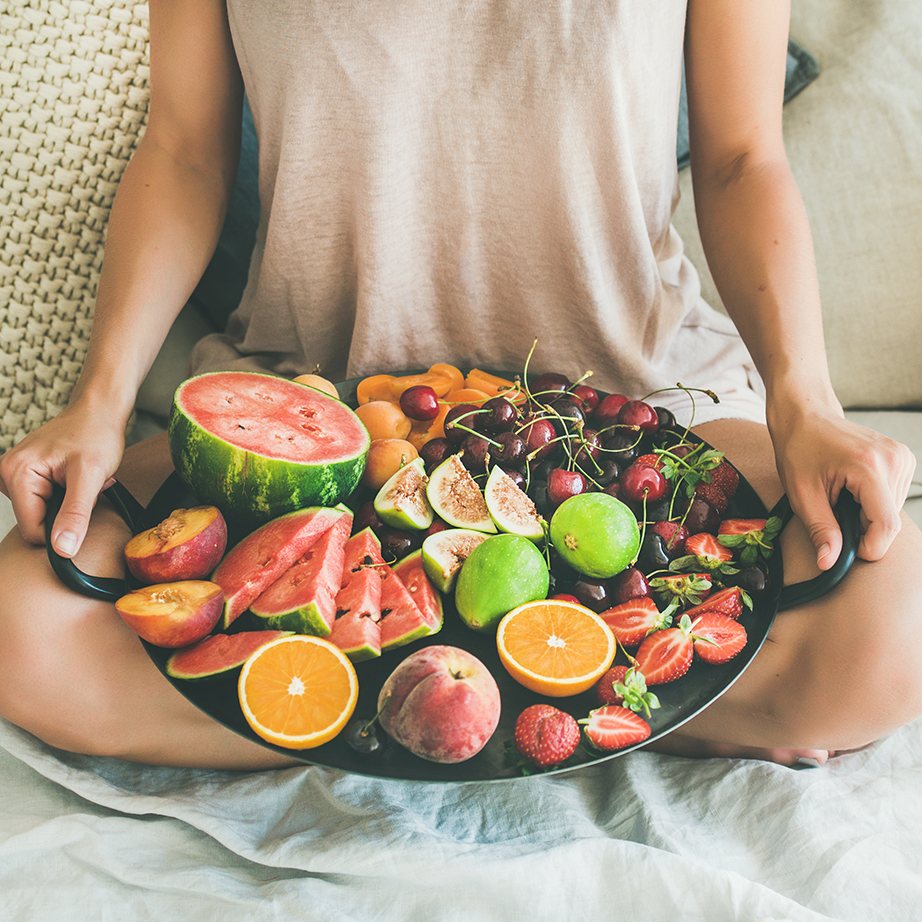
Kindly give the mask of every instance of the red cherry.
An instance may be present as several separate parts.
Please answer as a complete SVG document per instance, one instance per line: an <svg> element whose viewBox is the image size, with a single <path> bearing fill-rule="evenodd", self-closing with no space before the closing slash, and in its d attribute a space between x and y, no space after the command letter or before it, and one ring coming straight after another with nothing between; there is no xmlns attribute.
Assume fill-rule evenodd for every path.
<svg viewBox="0 0 922 922"><path fill-rule="evenodd" d="M621 491L625 497L638 502L644 500L651 502L661 499L666 493L666 480L658 470L643 463L634 462L622 474L620 480Z"/></svg>
<svg viewBox="0 0 922 922"><path fill-rule="evenodd" d="M417 421L428 421L434 419L439 414L439 406L438 397L433 388L427 385L416 385L408 388L401 394L399 402L401 409L406 416Z"/></svg>
<svg viewBox="0 0 922 922"><path fill-rule="evenodd" d="M622 407L618 415L618 424L628 426L636 427L642 431L650 433L655 432L659 426L659 418L654 408L643 401L637 400L629 400Z"/></svg>
<svg viewBox="0 0 922 922"><path fill-rule="evenodd" d="M548 473L547 484L548 499L553 506L557 506L569 497L587 492L588 488L587 478L581 473L577 471L571 471L561 468L555 468Z"/></svg>
<svg viewBox="0 0 922 922"><path fill-rule="evenodd" d="M554 600L570 602L576 604L581 604L578 598L572 594L566 593L558 593L551 596L550 598Z"/></svg>
<svg viewBox="0 0 922 922"><path fill-rule="evenodd" d="M618 417L622 408L629 400L626 396L618 394L610 394L603 398L597 405L592 414L592 422L600 429L607 428L614 425L618 422Z"/></svg>
<svg viewBox="0 0 922 922"><path fill-rule="evenodd" d="M583 406L587 414L591 414L596 408L600 402L600 398L598 392L589 385L580 384L573 387L570 392L573 397Z"/></svg>

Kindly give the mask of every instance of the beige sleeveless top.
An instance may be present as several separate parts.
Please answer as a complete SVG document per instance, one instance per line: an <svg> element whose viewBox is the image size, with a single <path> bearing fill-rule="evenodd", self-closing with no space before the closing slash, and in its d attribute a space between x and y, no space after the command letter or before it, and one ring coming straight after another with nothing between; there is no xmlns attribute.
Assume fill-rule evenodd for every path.
<svg viewBox="0 0 922 922"><path fill-rule="evenodd" d="M193 371L242 366L295 375L315 368L334 380L449 361L460 366L519 370L536 339L531 368L578 376L591 369L595 385L637 396L701 372L710 388L747 359L729 321L700 302L700 285L669 222L678 197L675 143L686 0L393 0L387 4L365 0L228 0L230 23L259 139L261 220L248 286L225 334L205 338L193 355ZM746 374L731 386L747 390Z"/></svg>

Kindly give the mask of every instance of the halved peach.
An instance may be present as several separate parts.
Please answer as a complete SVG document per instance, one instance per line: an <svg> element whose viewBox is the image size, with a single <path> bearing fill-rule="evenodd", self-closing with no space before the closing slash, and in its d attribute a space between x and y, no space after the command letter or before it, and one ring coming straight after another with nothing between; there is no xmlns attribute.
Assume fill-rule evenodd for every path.
<svg viewBox="0 0 922 922"><path fill-rule="evenodd" d="M224 604L224 593L220 586L213 582L201 580L188 580L149 586L130 592L116 601L116 609L124 621L141 638L163 648L180 648L196 642L210 633L222 616Z"/></svg>
<svg viewBox="0 0 922 922"><path fill-rule="evenodd" d="M227 526L222 513L214 506L200 506L177 509L158 525L131 538L125 547L125 560L130 573L138 580L149 584L200 579L210 574L223 557L227 542Z"/></svg>

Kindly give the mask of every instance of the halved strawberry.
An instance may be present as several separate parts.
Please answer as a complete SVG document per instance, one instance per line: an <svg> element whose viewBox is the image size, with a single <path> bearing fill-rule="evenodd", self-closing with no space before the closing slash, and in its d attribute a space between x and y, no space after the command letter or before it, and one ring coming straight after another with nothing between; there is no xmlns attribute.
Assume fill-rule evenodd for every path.
<svg viewBox="0 0 922 922"><path fill-rule="evenodd" d="M718 531L718 535L743 535L763 530L768 521L763 518L761 519L726 519L721 522Z"/></svg>
<svg viewBox="0 0 922 922"><path fill-rule="evenodd" d="M693 659L694 645L689 630L691 622L684 615L679 626L657 631L643 640L635 655L636 668L642 673L648 686L667 683L678 679L687 672Z"/></svg>
<svg viewBox="0 0 922 922"><path fill-rule="evenodd" d="M701 603L686 610L686 614L693 620L706 612L712 612L723 615L735 620L741 615L744 607L752 608L751 596L738 586L732 586L717 591L707 596Z"/></svg>
<svg viewBox="0 0 922 922"><path fill-rule="evenodd" d="M647 690L646 682L643 675L633 666L629 668L623 665L610 667L596 685L596 703L601 706L620 705L638 713L642 711L649 717L651 709L661 707L656 695Z"/></svg>
<svg viewBox="0 0 922 922"><path fill-rule="evenodd" d="M660 600L668 602L677 600L683 605L695 605L702 601L710 592L712 585L712 579L709 573L678 573L653 577L648 580L651 589Z"/></svg>
<svg viewBox="0 0 922 922"><path fill-rule="evenodd" d="M747 644L747 634L744 626L732 618L713 612L705 612L693 621L691 628L694 650L702 659L709 663L724 663L736 656Z"/></svg>
<svg viewBox="0 0 922 922"><path fill-rule="evenodd" d="M718 541L716 537L706 532L688 536L685 542L685 551L687 555L697 557L704 567L712 568L728 561L732 560L733 554L730 549Z"/></svg>
<svg viewBox="0 0 922 922"><path fill-rule="evenodd" d="M651 727L646 721L633 711L617 705L610 705L592 711L589 717L580 721L589 740L598 748L605 751L612 751L647 740L651 733Z"/></svg>
<svg viewBox="0 0 922 922"><path fill-rule="evenodd" d="M718 531L718 541L739 555L741 563L745 566L755 564L759 556L767 560L773 552L773 541L781 529L783 524L779 516L768 519L727 519L721 522Z"/></svg>
<svg viewBox="0 0 922 922"><path fill-rule="evenodd" d="M600 617L608 624L618 641L629 647L637 646L648 634L671 625L673 609L669 608L662 612L657 607L655 602L650 597L640 597L620 604L601 613Z"/></svg>

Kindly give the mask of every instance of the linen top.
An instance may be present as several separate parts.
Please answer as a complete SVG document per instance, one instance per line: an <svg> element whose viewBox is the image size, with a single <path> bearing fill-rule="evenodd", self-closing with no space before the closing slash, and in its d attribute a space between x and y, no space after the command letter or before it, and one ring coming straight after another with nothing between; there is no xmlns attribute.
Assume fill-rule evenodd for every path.
<svg viewBox="0 0 922 922"><path fill-rule="evenodd" d="M459 366L520 371L536 340L530 371L552 370L576 378L592 370L591 384L636 396L669 386L705 362L710 387L730 365L736 369L747 357L729 321L702 303L699 281L670 222L679 195L675 148L686 1L670 0L394 0L386 4L362 0L228 0L230 26L258 136L261 216L248 285L225 333L208 337L195 349L192 369L263 368L287 375L315 370L333 380L450 362ZM689 324L704 341L678 343Z"/></svg>

